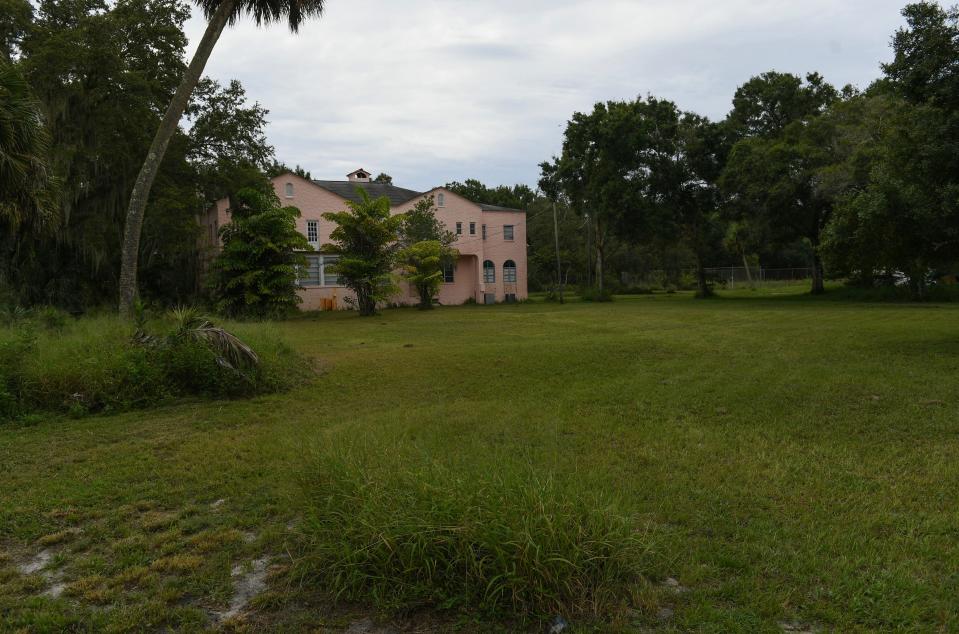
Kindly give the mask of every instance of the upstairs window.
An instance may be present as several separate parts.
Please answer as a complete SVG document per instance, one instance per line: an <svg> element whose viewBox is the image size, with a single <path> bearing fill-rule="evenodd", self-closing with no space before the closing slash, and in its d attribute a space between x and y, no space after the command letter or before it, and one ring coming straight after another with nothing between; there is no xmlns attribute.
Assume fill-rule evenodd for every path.
<svg viewBox="0 0 959 634"><path fill-rule="evenodd" d="M495 270L495 266L491 260L485 260L483 264L483 275L484 283L495 283L496 279Z"/></svg>
<svg viewBox="0 0 959 634"><path fill-rule="evenodd" d="M485 240L487 239L487 227L484 223L481 228L482 232L482 239Z"/></svg>
<svg viewBox="0 0 959 634"><path fill-rule="evenodd" d="M507 260L503 266L503 279L504 283L516 283L517 279L516 268L516 263L512 260Z"/></svg>
<svg viewBox="0 0 959 634"><path fill-rule="evenodd" d="M474 222L470 222L469 225L469 231L470 235L476 235L476 223Z"/></svg>
<svg viewBox="0 0 959 634"><path fill-rule="evenodd" d="M441 192L438 194L436 199L437 205L439 208L445 207L445 194Z"/></svg>
<svg viewBox="0 0 959 634"><path fill-rule="evenodd" d="M504 240L509 241L514 241L514 225L504 225L503 230L503 234Z"/></svg>
<svg viewBox="0 0 959 634"><path fill-rule="evenodd" d="M318 224L316 220L307 220L307 240L312 244L318 243Z"/></svg>
<svg viewBox="0 0 959 634"><path fill-rule="evenodd" d="M455 226L456 228L456 232L455 230L456 235L462 235L462 222L456 222Z"/></svg>
<svg viewBox="0 0 959 634"><path fill-rule="evenodd" d="M286 183L285 186L285 197L288 198L292 198L294 194L294 187L293 183Z"/></svg>
<svg viewBox="0 0 959 634"><path fill-rule="evenodd" d="M451 262L444 264L443 270L444 283L454 283L455 264Z"/></svg>

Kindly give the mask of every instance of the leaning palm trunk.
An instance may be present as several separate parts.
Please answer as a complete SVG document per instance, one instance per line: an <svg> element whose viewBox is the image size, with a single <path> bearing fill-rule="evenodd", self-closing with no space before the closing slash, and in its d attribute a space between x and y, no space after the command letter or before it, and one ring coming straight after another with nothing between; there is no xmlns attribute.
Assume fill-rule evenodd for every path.
<svg viewBox="0 0 959 634"><path fill-rule="evenodd" d="M151 189L168 145L176 130L213 49L224 28L233 15L237 5L236 0L224 0L212 15L198 48L179 85L159 127L134 186L127 211L121 259L121 272L119 284L119 311L122 316L130 317L137 289L137 275L139 244L145 211Z"/></svg>

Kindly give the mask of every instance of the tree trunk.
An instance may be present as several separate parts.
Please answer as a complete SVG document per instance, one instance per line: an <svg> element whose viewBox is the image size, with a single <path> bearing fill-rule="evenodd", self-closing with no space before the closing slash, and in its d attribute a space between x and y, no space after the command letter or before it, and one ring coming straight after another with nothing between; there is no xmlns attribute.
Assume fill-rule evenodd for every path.
<svg viewBox="0 0 959 634"><path fill-rule="evenodd" d="M121 272L119 284L119 313L126 318L130 316L137 289L137 273L139 245L144 216L151 188L169 143L189 102L190 97L200 78L215 44L236 7L236 0L223 0L209 22L197 50L178 87L156 134L134 185L127 212L121 258Z"/></svg>
<svg viewBox="0 0 959 634"><path fill-rule="evenodd" d="M419 310L428 310L433 308L433 295L428 283L424 283L419 289L420 301Z"/></svg>
<svg viewBox="0 0 959 634"><path fill-rule="evenodd" d="M605 239L605 231L603 230L599 221L597 221L595 241L596 257L596 274L597 286L600 296L604 291L604 261Z"/></svg>
<svg viewBox="0 0 959 634"><path fill-rule="evenodd" d="M554 234L556 257L556 262L557 284L559 287L559 297L560 305L564 303L564 288L561 269L561 261L559 244L558 225L556 206L556 202L554 200L552 205L554 225Z"/></svg>
<svg viewBox="0 0 959 634"><path fill-rule="evenodd" d="M813 263L812 282L811 294L816 295L824 293L824 276L822 259L821 258L817 251L814 255Z"/></svg>
<svg viewBox="0 0 959 634"><path fill-rule="evenodd" d="M748 282L750 289L755 289L755 286L751 271L745 251L741 251L742 259L746 273Z"/></svg>
<svg viewBox="0 0 959 634"><path fill-rule="evenodd" d="M364 283L361 288L356 289L357 304L360 316L372 316L376 314L376 304L374 288L374 283Z"/></svg>
<svg viewBox="0 0 959 634"><path fill-rule="evenodd" d="M711 296L712 292L708 285L705 267L701 258L697 256L696 260L697 268L697 289L696 298L707 298Z"/></svg>

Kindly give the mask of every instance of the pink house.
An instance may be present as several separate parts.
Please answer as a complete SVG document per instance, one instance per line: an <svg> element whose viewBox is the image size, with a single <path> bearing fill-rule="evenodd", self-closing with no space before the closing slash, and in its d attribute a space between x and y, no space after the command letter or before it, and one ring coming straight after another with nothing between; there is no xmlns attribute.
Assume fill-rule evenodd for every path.
<svg viewBox="0 0 959 634"><path fill-rule="evenodd" d="M307 254L309 265L300 280L303 310L347 308L352 294L328 268L336 259L321 252L321 246L328 242L335 225L322 217L322 213L346 210L347 200L360 201L358 190L365 190L373 199L385 196L390 200L392 213L404 213L425 197L432 195L438 219L458 237L453 246L461 253L454 267L446 269L438 300L443 305L461 304L471 300L481 303L511 302L527 298L526 216L524 211L474 203L442 187L420 192L370 180L370 172L360 169L348 175L345 181L308 180L288 172L271 179L281 203L300 208L299 228L315 250ZM215 249L219 244L218 229L229 221L228 199L221 199L199 219L205 230L204 241ZM414 304L418 301L415 293L408 283L400 281L402 292L390 301L397 304Z"/></svg>

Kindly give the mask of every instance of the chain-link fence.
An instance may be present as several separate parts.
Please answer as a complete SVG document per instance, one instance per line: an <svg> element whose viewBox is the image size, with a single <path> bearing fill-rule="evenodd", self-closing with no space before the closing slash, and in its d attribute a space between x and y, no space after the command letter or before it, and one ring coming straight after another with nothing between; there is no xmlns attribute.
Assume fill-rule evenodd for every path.
<svg viewBox="0 0 959 634"><path fill-rule="evenodd" d="M740 288L763 287L804 283L812 278L812 268L806 267L785 268L745 267L712 267L706 269L707 280L722 288L734 289ZM652 270L642 273L621 273L621 283L627 287L641 287L692 289L696 284L697 269L688 268L672 270Z"/></svg>

